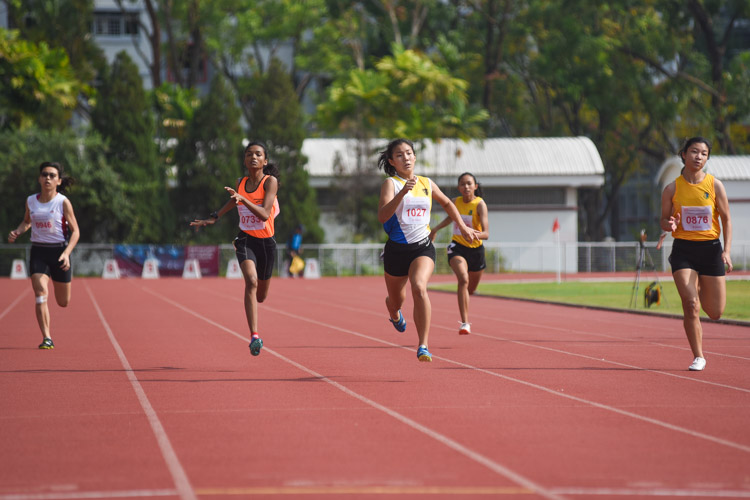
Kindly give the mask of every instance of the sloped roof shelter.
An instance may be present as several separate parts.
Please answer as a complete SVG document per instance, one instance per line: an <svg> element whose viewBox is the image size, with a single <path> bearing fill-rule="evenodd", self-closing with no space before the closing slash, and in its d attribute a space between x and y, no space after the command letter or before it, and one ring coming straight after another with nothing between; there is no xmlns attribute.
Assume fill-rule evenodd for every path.
<svg viewBox="0 0 750 500"><path fill-rule="evenodd" d="M456 139L444 139L436 142L428 141L421 146L415 143L418 165L418 174L428 176L440 184L449 179L451 185L462 172L471 172L486 186L543 186L598 187L604 183L604 169L601 158L593 142L585 137L565 138L496 138L466 142ZM307 170L310 174L313 185L317 187L329 184L332 177L336 175L335 164L339 163L340 173L356 174L358 158L356 141L349 139L305 139L301 152L308 157ZM368 171L377 172L377 156L386 146L389 141L382 139L371 140L369 153L361 156L360 162Z"/></svg>

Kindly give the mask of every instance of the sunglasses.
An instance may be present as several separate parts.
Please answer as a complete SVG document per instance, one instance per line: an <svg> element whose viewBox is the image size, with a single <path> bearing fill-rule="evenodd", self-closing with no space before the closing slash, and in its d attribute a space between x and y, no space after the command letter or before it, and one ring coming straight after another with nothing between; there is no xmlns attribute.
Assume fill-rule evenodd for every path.
<svg viewBox="0 0 750 500"><path fill-rule="evenodd" d="M42 172L41 174L40 172L40 177L47 178L52 178L50 179L57 177L57 173L55 172Z"/></svg>

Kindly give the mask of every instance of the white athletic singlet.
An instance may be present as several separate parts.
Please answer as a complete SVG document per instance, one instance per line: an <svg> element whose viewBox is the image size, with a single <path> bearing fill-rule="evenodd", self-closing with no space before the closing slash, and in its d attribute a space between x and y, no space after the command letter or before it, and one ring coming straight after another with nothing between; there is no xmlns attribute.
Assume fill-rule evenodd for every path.
<svg viewBox="0 0 750 500"><path fill-rule="evenodd" d="M428 177L417 176L417 182L413 189L404 197L391 218L383 224L384 229L392 242L406 244L420 242L429 236L430 230L429 226L432 202L431 181ZM389 178L394 183L394 195L398 194L407 181L395 175Z"/></svg>
<svg viewBox="0 0 750 500"><path fill-rule="evenodd" d="M64 243L66 239L67 226L64 215L63 208L64 201L68 198L60 193L56 193L55 197L47 203L39 202L40 194L30 195L27 199L27 205L29 210L31 221L31 242L51 244L58 243Z"/></svg>

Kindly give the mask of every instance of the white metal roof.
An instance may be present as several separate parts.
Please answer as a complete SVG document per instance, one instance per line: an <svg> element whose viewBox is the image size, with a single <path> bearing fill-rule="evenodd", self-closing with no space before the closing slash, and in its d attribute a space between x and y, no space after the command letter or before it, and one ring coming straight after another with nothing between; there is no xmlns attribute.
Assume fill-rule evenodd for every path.
<svg viewBox="0 0 750 500"><path fill-rule="evenodd" d="M589 185L602 185L604 169L601 158L593 142L585 137L565 138L496 138L466 142L456 139L446 139L436 142L427 142L422 149L417 151L419 174L437 177L452 177L468 171L481 178L492 177L512 178L555 177L559 183L560 179L585 176ZM307 171L314 177L327 177L335 175L334 164L337 158L343 172L354 172L356 168L356 141L349 139L306 139L301 150L308 158ZM377 171L377 154L387 146L387 140L380 139L371 141L372 153L364 162L370 166L373 172Z"/></svg>
<svg viewBox="0 0 750 500"><path fill-rule="evenodd" d="M746 181L750 180L750 155L717 155L710 157L705 166L705 171L712 174L717 178L723 181ZM683 165L679 156L675 156L666 160L662 165L656 177L657 181L663 186L673 181L678 175Z"/></svg>

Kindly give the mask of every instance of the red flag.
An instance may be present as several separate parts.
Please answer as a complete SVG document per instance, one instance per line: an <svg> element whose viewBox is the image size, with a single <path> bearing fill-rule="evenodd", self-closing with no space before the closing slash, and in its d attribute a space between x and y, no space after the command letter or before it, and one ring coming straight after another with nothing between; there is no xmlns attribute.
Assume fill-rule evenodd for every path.
<svg viewBox="0 0 750 500"><path fill-rule="evenodd" d="M553 233L559 230L560 228L558 218L556 218L553 224L553 225L552 229Z"/></svg>

